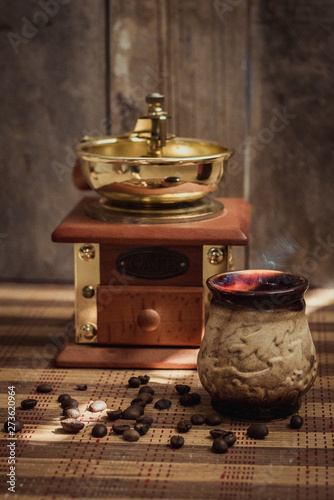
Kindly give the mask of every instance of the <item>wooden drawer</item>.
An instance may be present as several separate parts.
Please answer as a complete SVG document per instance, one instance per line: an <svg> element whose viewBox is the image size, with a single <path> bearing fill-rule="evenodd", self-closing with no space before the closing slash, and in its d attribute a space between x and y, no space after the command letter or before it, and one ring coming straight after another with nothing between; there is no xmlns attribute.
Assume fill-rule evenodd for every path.
<svg viewBox="0 0 334 500"><path fill-rule="evenodd" d="M201 341L204 329L204 287L157 287L125 286L115 287L102 285L97 287L98 335L98 344L119 345L146 345L177 346L199 346Z"/></svg>

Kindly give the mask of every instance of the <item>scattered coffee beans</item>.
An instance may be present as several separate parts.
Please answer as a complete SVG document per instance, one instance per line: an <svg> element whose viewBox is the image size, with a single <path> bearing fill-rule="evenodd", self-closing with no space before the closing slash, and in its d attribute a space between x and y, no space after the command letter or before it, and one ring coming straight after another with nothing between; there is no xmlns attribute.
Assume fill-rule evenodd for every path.
<svg viewBox="0 0 334 500"><path fill-rule="evenodd" d="M37 400L33 399L27 399L22 401L21 402L21 409L24 410L29 410L35 407L37 403Z"/></svg>
<svg viewBox="0 0 334 500"><path fill-rule="evenodd" d="M127 424L114 424L112 427L113 432L115 432L117 434L123 434L125 431L130 429L130 426Z"/></svg>
<svg viewBox="0 0 334 500"><path fill-rule="evenodd" d="M201 402L201 398L200 394L193 392L195 393L190 393L192 401L192 405L196 405L200 403Z"/></svg>
<svg viewBox="0 0 334 500"><path fill-rule="evenodd" d="M236 439L236 435L231 432L230 431L227 435L223 436L223 438L227 443L229 448L235 444L237 437Z"/></svg>
<svg viewBox="0 0 334 500"><path fill-rule="evenodd" d="M144 401L147 403L151 403L153 400L153 396L149 393L143 392L138 395L138 397L139 397Z"/></svg>
<svg viewBox="0 0 334 500"><path fill-rule="evenodd" d="M146 434L150 428L150 425L146 424L135 424L134 429L142 436Z"/></svg>
<svg viewBox="0 0 334 500"><path fill-rule="evenodd" d="M191 417L191 421L193 425L200 425L204 424L205 420L205 419L204 415L200 414L193 414Z"/></svg>
<svg viewBox="0 0 334 500"><path fill-rule="evenodd" d="M212 426L219 425L222 421L222 417L221 415L216 413L217 414L212 414L208 415L205 419L205 423L208 425Z"/></svg>
<svg viewBox="0 0 334 500"><path fill-rule="evenodd" d="M87 384L78 384L77 387L78 390L81 391L86 391L87 389Z"/></svg>
<svg viewBox="0 0 334 500"><path fill-rule="evenodd" d="M36 387L36 392L41 393L48 393L52 391L52 387L51 384L47 383L42 383Z"/></svg>
<svg viewBox="0 0 334 500"><path fill-rule="evenodd" d="M159 400L154 404L154 408L159 409L157 410L162 410L169 409L171 406L171 401L165 398Z"/></svg>
<svg viewBox="0 0 334 500"><path fill-rule="evenodd" d="M140 386L141 384L141 382L139 378L137 377L131 377L128 381L128 383L129 387L136 388Z"/></svg>
<svg viewBox="0 0 334 500"><path fill-rule="evenodd" d="M210 430L210 434L213 439L217 438L218 437L224 437L229 434L229 431L223 430L225 429L217 428L215 429Z"/></svg>
<svg viewBox="0 0 334 500"><path fill-rule="evenodd" d="M83 429L84 427L84 423L72 418L68 418L61 421L61 424L64 430L71 433L76 433Z"/></svg>
<svg viewBox="0 0 334 500"><path fill-rule="evenodd" d="M89 405L89 410L93 412L98 412L102 411L107 408L107 404L103 401L101 400L97 400L93 402Z"/></svg>
<svg viewBox="0 0 334 500"><path fill-rule="evenodd" d="M61 404L62 408L64 409L71 408L78 408L78 401L74 399L70 398L71 399L65 399Z"/></svg>
<svg viewBox="0 0 334 500"><path fill-rule="evenodd" d="M23 422L17 419L15 419L13 423L13 421L8 422L7 420L4 424L4 428L5 432L10 432L14 431L16 433L20 431L23 428L24 424Z"/></svg>
<svg viewBox="0 0 334 500"><path fill-rule="evenodd" d="M107 433L107 428L104 424L100 423L98 423L94 425L92 429L92 436L97 437L97 438L104 437Z"/></svg>
<svg viewBox="0 0 334 500"><path fill-rule="evenodd" d="M184 438L181 436L172 436L172 437L170 440L170 444L173 449L177 449L181 448L184 444Z"/></svg>
<svg viewBox="0 0 334 500"><path fill-rule="evenodd" d="M138 376L138 377L142 385L144 385L148 383L150 379L150 376L146 375L142 375Z"/></svg>
<svg viewBox="0 0 334 500"><path fill-rule="evenodd" d="M179 399L180 404L184 406L193 406L199 404L201 400L201 396L197 393L185 393L187 394L183 394Z"/></svg>
<svg viewBox="0 0 334 500"><path fill-rule="evenodd" d="M139 394L146 393L148 393L152 395L153 396L155 391L154 390L151 386L143 386L145 387L141 387L139 391Z"/></svg>
<svg viewBox="0 0 334 500"><path fill-rule="evenodd" d="M293 415L290 420L290 427L294 429L299 429L303 424L303 418L299 415L295 414L297 415Z"/></svg>
<svg viewBox="0 0 334 500"><path fill-rule="evenodd" d="M266 438L264 437L268 435L268 430L267 426L263 423L252 423L248 429L247 430L247 434L249 437L257 439L261 439Z"/></svg>
<svg viewBox="0 0 334 500"><path fill-rule="evenodd" d="M136 423L141 424L146 424L151 425L153 423L153 419L154 418L143 415L136 419Z"/></svg>
<svg viewBox="0 0 334 500"><path fill-rule="evenodd" d="M139 396L135 398L131 401L131 405L138 405L143 407L144 409L147 403Z"/></svg>
<svg viewBox="0 0 334 500"><path fill-rule="evenodd" d="M182 395L190 392L190 388L191 389L189 385L181 384L177 384L175 387L175 388L179 395Z"/></svg>
<svg viewBox="0 0 334 500"><path fill-rule="evenodd" d="M133 442L138 441L139 437L140 439L140 434L134 429L129 429L123 432L123 439L127 441Z"/></svg>
<svg viewBox="0 0 334 500"><path fill-rule="evenodd" d="M60 396L59 394L58 401L59 402L61 403L67 400L71 400L72 399L70 395L66 394L61 394Z"/></svg>
<svg viewBox="0 0 334 500"><path fill-rule="evenodd" d="M177 427L178 432L182 433L186 433L187 432L192 428L192 424L191 421L185 420L180 420L182 421L178 422Z"/></svg>
<svg viewBox="0 0 334 500"><path fill-rule="evenodd" d="M79 409L77 408L65 408L63 411L63 415L67 418L71 418L76 419L80 416L81 413Z"/></svg>
<svg viewBox="0 0 334 500"><path fill-rule="evenodd" d="M122 414L122 418L126 420L135 420L141 416L142 414L143 416L144 411L143 407L138 405L133 405L128 408L124 410Z"/></svg>
<svg viewBox="0 0 334 500"><path fill-rule="evenodd" d="M226 453L228 450L228 445L224 438L218 437L216 438L215 438L212 445L212 449L214 453Z"/></svg>
<svg viewBox="0 0 334 500"><path fill-rule="evenodd" d="M118 419L121 418L122 414L122 410L120 409L116 410L107 411L108 420L109 420L113 421Z"/></svg>

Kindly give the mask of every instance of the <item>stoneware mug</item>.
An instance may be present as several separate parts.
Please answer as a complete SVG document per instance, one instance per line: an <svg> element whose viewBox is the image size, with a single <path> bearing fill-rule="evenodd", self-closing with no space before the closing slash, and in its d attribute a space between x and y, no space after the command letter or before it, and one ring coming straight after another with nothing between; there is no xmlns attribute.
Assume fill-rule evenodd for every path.
<svg viewBox="0 0 334 500"><path fill-rule="evenodd" d="M300 409L301 398L311 387L316 377L317 363L315 348L305 313L304 294L309 285L308 281L300 275L270 270L247 270L218 274L208 279L207 284L211 294L210 311L199 353L197 363L198 374L202 384L211 396L213 406L217 411L235 418L250 420L261 420L284 418Z"/></svg>

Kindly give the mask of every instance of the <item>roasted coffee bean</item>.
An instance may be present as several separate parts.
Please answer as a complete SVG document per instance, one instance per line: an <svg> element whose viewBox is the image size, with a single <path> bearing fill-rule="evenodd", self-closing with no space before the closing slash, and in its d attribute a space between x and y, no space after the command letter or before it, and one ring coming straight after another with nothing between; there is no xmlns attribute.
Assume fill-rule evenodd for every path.
<svg viewBox="0 0 334 500"><path fill-rule="evenodd" d="M192 424L191 421L186 420L182 420L177 423L177 428L178 432L182 433L186 433L187 432L192 428Z"/></svg>
<svg viewBox="0 0 334 500"><path fill-rule="evenodd" d="M191 421L193 425L200 425L204 424L205 420L205 416L201 414L193 414L191 417Z"/></svg>
<svg viewBox="0 0 334 500"><path fill-rule="evenodd" d="M141 424L146 424L151 425L153 423L153 419L154 418L143 415L136 419L136 423Z"/></svg>
<svg viewBox="0 0 334 500"><path fill-rule="evenodd" d="M218 437L224 437L229 434L230 431L226 431L226 430L219 428L214 429L210 430L210 434L214 439Z"/></svg>
<svg viewBox="0 0 334 500"><path fill-rule="evenodd" d="M212 426L219 425L222 421L222 416L216 413L217 414L211 414L207 416L206 415L205 422L206 424Z"/></svg>
<svg viewBox="0 0 334 500"><path fill-rule="evenodd" d="M70 395L68 394L60 394L58 398L58 402L62 403L67 400L71 400L72 399Z"/></svg>
<svg viewBox="0 0 334 500"><path fill-rule="evenodd" d="M131 377L128 381L128 383L129 387L136 388L140 386L141 384L141 382L139 378L137 377Z"/></svg>
<svg viewBox="0 0 334 500"><path fill-rule="evenodd" d="M235 444L237 437L236 439L236 435L231 432L230 431L227 435L223 436L223 438L227 443L229 448Z"/></svg>
<svg viewBox="0 0 334 500"><path fill-rule="evenodd" d="M101 400L97 400L89 404L89 410L93 412L98 412L102 411L107 408L107 404L103 401Z"/></svg>
<svg viewBox="0 0 334 500"><path fill-rule="evenodd" d="M87 384L78 384L77 387L78 390L81 391L86 391L87 389Z"/></svg>
<svg viewBox="0 0 334 500"><path fill-rule="evenodd" d="M47 383L42 383L36 387L36 392L41 393L48 393L52 391L52 387L51 384Z"/></svg>
<svg viewBox="0 0 334 500"><path fill-rule="evenodd" d="M172 448L177 449L181 448L184 444L184 438L181 436L172 436L172 437L170 440L170 444Z"/></svg>
<svg viewBox="0 0 334 500"><path fill-rule="evenodd" d="M61 421L61 424L65 431L72 433L76 433L83 429L84 427L84 423L72 418L68 418Z"/></svg>
<svg viewBox="0 0 334 500"><path fill-rule="evenodd" d="M153 396L149 393L143 392L138 395L139 399L140 398L147 403L147 404L152 402L153 400Z"/></svg>
<svg viewBox="0 0 334 500"><path fill-rule="evenodd" d="M257 439L261 439L266 438L264 437L268 435L268 430L267 426L263 423L252 423L248 429L247 430L247 434L249 437Z"/></svg>
<svg viewBox="0 0 334 500"><path fill-rule="evenodd" d="M9 433L13 432L17 433L18 432L23 428L24 424L23 422L17 419L16 418L13 422L12 420L4 422L4 428L5 432Z"/></svg>
<svg viewBox="0 0 334 500"><path fill-rule="evenodd" d="M127 424L114 424L112 427L113 432L115 432L117 434L123 434L125 431L130 429L130 426Z"/></svg>
<svg viewBox="0 0 334 500"><path fill-rule="evenodd" d="M80 416L81 413L79 409L77 408L65 408L63 411L63 415L67 418L71 418L76 419Z"/></svg>
<svg viewBox="0 0 334 500"><path fill-rule="evenodd" d="M67 399L62 402L61 405L63 409L72 408L78 408L78 401L74 399L70 398L69 400Z"/></svg>
<svg viewBox="0 0 334 500"><path fill-rule="evenodd" d="M144 386L140 388L139 393L140 394L144 393L148 393L152 395L153 396L155 391L154 390L151 386Z"/></svg>
<svg viewBox="0 0 334 500"><path fill-rule="evenodd" d="M122 414L122 410L120 409L116 410L107 411L108 420L109 420L113 421L118 419L121 418Z"/></svg>
<svg viewBox="0 0 334 500"><path fill-rule="evenodd" d="M159 409L157 410L162 410L169 409L171 406L171 401L165 398L159 400L154 404L154 408Z"/></svg>
<svg viewBox="0 0 334 500"><path fill-rule="evenodd" d="M123 419L130 420L135 420L141 416L142 414L143 416L144 411L143 407L138 405L132 405L123 411L122 416Z"/></svg>
<svg viewBox="0 0 334 500"><path fill-rule="evenodd" d="M92 436L97 437L97 438L104 437L107 433L107 428L104 424L100 423L98 423L94 425L92 429Z"/></svg>
<svg viewBox="0 0 334 500"><path fill-rule="evenodd" d="M183 394L179 399L180 404L184 406L193 406L199 404L201 401L201 396L197 393L185 393L187 394Z"/></svg>
<svg viewBox="0 0 334 500"><path fill-rule="evenodd" d="M134 429L129 429L123 432L123 439L130 442L134 442L139 440L140 436L140 434Z"/></svg>
<svg viewBox="0 0 334 500"><path fill-rule="evenodd" d="M147 403L140 397L136 397L138 398L134 398L131 402L131 405L136 405L136 404L143 407L144 409Z"/></svg>
<svg viewBox="0 0 334 500"><path fill-rule="evenodd" d="M189 385L181 384L177 384L175 387L175 388L179 395L182 395L190 392L190 388L191 389Z"/></svg>
<svg viewBox="0 0 334 500"><path fill-rule="evenodd" d="M139 375L138 377L142 385L144 385L148 383L150 379L150 376L146 375Z"/></svg>
<svg viewBox="0 0 334 500"><path fill-rule="evenodd" d="M195 392L194 393L190 393L192 400L192 405L196 405L200 403L201 401L201 395Z"/></svg>
<svg viewBox="0 0 334 500"><path fill-rule="evenodd" d="M146 434L150 428L150 425L146 424L135 424L134 429L142 436Z"/></svg>
<svg viewBox="0 0 334 500"><path fill-rule="evenodd" d="M228 445L224 438L218 437L216 438L215 438L212 445L212 449L214 453L226 453L228 450Z"/></svg>
<svg viewBox="0 0 334 500"><path fill-rule="evenodd" d="M37 403L37 400L33 399L27 399L22 401L21 402L21 409L24 410L29 410L35 407Z"/></svg>
<svg viewBox="0 0 334 500"><path fill-rule="evenodd" d="M303 424L303 418L299 415L295 414L297 415L293 415L290 420L290 427L294 429L299 429Z"/></svg>

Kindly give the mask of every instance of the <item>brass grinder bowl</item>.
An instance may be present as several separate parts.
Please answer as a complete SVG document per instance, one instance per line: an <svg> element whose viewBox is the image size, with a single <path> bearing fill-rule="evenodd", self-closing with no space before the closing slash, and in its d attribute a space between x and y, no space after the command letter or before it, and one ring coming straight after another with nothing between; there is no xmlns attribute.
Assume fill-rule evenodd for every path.
<svg viewBox="0 0 334 500"><path fill-rule="evenodd" d="M150 207L173 203L190 202L197 200L216 190L222 177L226 160L234 153L216 142L186 138L168 138L165 145L152 155L148 154L148 141L147 137L134 132L125 136L117 137L84 137L75 148L76 153L81 160L82 172L89 185L101 196L118 204L134 203L138 205Z"/></svg>

